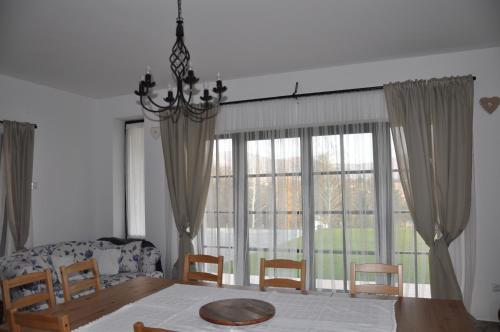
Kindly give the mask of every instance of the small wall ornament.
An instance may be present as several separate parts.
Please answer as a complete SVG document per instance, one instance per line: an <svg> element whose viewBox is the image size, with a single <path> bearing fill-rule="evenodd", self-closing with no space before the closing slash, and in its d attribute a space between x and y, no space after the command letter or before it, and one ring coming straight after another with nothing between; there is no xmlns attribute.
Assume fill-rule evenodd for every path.
<svg viewBox="0 0 500 332"><path fill-rule="evenodd" d="M497 109L500 103L500 97L496 96L492 97L486 97L480 98L480 104L483 108L486 111L491 114Z"/></svg>

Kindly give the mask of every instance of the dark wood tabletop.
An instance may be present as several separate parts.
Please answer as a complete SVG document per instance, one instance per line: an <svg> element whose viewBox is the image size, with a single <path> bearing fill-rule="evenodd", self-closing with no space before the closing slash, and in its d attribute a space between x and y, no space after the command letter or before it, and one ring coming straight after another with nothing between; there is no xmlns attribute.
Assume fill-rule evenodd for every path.
<svg viewBox="0 0 500 332"><path fill-rule="evenodd" d="M104 289L94 294L65 303L59 304L47 312L58 314L68 314L71 328L75 329L110 313L128 304L180 282L172 280L143 277L139 277L110 288ZM399 297L395 305L395 309L398 332L422 332L462 332L475 331L473 321L461 301L413 298ZM22 332L39 332L31 329L26 329ZM296 295L299 296L316 296L312 293L308 295ZM240 289L247 289L250 287L236 287ZM9 331L4 327L1 331Z"/></svg>

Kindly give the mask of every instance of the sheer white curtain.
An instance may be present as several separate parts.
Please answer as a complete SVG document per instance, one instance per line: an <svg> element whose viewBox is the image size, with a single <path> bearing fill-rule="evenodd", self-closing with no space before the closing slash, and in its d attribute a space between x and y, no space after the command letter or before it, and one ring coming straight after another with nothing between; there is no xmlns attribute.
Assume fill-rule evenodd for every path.
<svg viewBox="0 0 500 332"><path fill-rule="evenodd" d="M144 181L144 134L143 123L126 124L126 196L127 204L126 208L127 218L127 235L133 237L145 237L145 204Z"/></svg>

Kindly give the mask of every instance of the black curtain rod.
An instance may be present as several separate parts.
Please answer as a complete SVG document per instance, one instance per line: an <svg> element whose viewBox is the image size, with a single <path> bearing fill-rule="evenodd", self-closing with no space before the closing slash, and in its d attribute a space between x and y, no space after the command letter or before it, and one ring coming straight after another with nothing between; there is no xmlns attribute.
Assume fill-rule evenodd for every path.
<svg viewBox="0 0 500 332"><path fill-rule="evenodd" d="M37 129L38 128L36 123L35 125L34 123L34 128ZM2 120L0 120L0 124L3 124L4 121Z"/></svg>
<svg viewBox="0 0 500 332"><path fill-rule="evenodd" d="M222 102L221 105L232 105L236 104L256 102L273 100L293 98L307 97L314 96L335 94L348 93L368 91L379 90L383 89L383 86L371 86L373 87L368 87L348 89L336 90L316 92L299 94L294 94L277 96L260 98L243 100L239 100L226 102ZM473 76L473 80L477 80L475 76Z"/></svg>

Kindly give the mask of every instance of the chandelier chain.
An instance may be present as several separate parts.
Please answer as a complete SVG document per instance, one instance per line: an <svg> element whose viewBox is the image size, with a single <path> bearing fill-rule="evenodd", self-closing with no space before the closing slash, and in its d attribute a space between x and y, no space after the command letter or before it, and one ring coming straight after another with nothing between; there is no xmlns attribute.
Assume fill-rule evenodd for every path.
<svg viewBox="0 0 500 332"><path fill-rule="evenodd" d="M182 13L181 4L181 0L176 1L178 2L178 19L182 19Z"/></svg>

